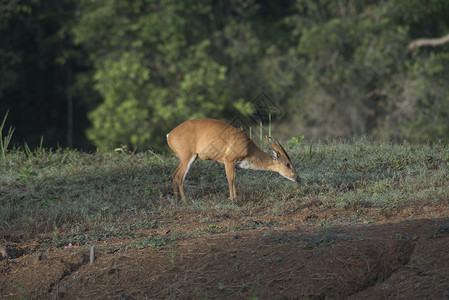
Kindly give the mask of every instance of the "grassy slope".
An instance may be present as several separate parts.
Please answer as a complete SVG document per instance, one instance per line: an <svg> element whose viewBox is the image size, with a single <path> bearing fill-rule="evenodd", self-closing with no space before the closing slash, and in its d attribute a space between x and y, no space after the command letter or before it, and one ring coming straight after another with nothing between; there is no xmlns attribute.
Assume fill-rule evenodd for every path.
<svg viewBox="0 0 449 300"><path fill-rule="evenodd" d="M257 171L239 170L237 175L238 193L241 201L237 206L227 200L228 189L223 166L217 163L197 161L187 177L186 194L190 196L189 201L175 205L172 198L171 175L177 164L177 158L172 155L109 153L89 154L66 150L51 151L40 149L33 153L16 150L6 152L6 161L0 161L0 231L23 231L27 239L49 233L60 236L71 236L72 241L76 232L95 232L89 239L124 234L131 238L135 229L152 227L156 219L187 212L199 212L201 222L208 225L202 230L232 230L220 228L217 224L224 214L232 216L281 216L311 201L318 201L323 208L344 208L346 213L333 220L311 220L317 222L368 222L377 216L392 217L399 211L420 209L437 204L449 205L449 146L440 144L423 145L371 143L365 139L351 142L305 143L291 147L288 151L303 181L300 186L287 181L277 174Z"/></svg>

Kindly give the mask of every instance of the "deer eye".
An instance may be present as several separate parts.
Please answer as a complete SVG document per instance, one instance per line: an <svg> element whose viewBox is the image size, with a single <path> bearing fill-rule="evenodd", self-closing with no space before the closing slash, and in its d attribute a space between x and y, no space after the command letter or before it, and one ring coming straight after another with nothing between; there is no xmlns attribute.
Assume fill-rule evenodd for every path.
<svg viewBox="0 0 449 300"><path fill-rule="evenodd" d="M290 169L291 166L290 163L285 163L285 166Z"/></svg>

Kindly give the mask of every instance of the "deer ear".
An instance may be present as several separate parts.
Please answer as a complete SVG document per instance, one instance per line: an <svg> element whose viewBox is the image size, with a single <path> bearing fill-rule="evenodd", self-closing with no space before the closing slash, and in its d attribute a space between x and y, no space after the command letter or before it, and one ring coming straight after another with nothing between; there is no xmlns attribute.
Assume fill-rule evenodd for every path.
<svg viewBox="0 0 449 300"><path fill-rule="evenodd" d="M270 156L274 161L278 161L279 157L281 156L279 152L271 148L268 151L268 153Z"/></svg>

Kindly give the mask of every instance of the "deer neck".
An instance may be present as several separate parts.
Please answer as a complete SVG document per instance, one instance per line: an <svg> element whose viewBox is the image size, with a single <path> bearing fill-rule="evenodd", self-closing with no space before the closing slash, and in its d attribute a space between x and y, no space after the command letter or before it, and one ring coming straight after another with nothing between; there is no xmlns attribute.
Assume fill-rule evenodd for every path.
<svg viewBox="0 0 449 300"><path fill-rule="evenodd" d="M274 162L271 158L268 153L265 152L260 149L254 144L249 149L248 156L241 161L237 163L237 167L243 169L264 170L268 170L273 171Z"/></svg>

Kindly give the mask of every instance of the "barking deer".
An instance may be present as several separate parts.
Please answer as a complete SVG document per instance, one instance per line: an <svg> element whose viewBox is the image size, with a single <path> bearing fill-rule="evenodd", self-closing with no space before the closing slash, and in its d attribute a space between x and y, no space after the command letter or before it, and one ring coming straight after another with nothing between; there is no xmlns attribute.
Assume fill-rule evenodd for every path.
<svg viewBox="0 0 449 300"><path fill-rule="evenodd" d="M300 183L300 179L288 155L280 143L274 140L270 137L267 139L271 147L267 153L258 148L252 140L240 129L236 128L231 125L221 121L212 119L196 119L187 121L174 128L167 136L167 143L179 158L180 164L174 172L172 176L174 188L174 196L177 201L180 193L182 199L185 198L183 184L187 173L194 162L198 158L205 160L213 160L224 164L229 187L230 201L236 201L236 190L235 186L236 168L273 171L292 181Z"/></svg>

